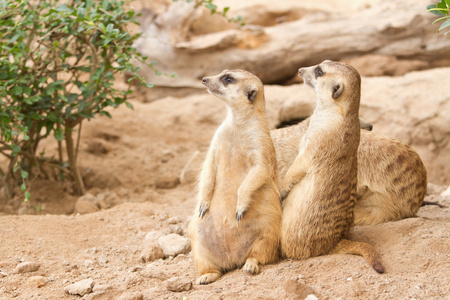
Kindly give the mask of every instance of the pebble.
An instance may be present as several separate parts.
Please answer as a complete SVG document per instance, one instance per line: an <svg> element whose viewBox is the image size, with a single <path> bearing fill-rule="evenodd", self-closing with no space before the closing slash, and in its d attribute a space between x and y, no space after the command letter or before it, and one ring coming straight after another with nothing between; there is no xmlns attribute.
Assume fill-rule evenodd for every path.
<svg viewBox="0 0 450 300"><path fill-rule="evenodd" d="M8 274L6 272L0 271L0 278L8 276Z"/></svg>
<svg viewBox="0 0 450 300"><path fill-rule="evenodd" d="M104 254L100 256L98 260L99 263L105 264L109 262L109 261L106 255L104 255Z"/></svg>
<svg viewBox="0 0 450 300"><path fill-rule="evenodd" d="M94 264L95 263L91 260L85 260L83 264L85 268L92 268Z"/></svg>
<svg viewBox="0 0 450 300"><path fill-rule="evenodd" d="M74 295L78 295L83 296L89 294L92 290L94 286L94 281L91 279L85 279L78 282L77 282L65 287L64 289L66 293Z"/></svg>
<svg viewBox="0 0 450 300"><path fill-rule="evenodd" d="M74 214L80 214L80 215L92 213L99 211L99 209L96 205L89 201L85 200L77 200L76 204L75 205Z"/></svg>
<svg viewBox="0 0 450 300"><path fill-rule="evenodd" d="M118 299L119 300L143 300L144 298L143 294L138 292L136 293L126 293L121 295Z"/></svg>
<svg viewBox="0 0 450 300"><path fill-rule="evenodd" d="M159 245L162 249L163 252L166 257L173 256L175 256L182 253L185 254L189 252L190 250L190 240L184 237L177 234L169 234L165 236L161 236L158 240Z"/></svg>
<svg viewBox="0 0 450 300"><path fill-rule="evenodd" d="M318 300L318 299L315 295L311 294L309 295L304 299L307 300Z"/></svg>
<svg viewBox="0 0 450 300"><path fill-rule="evenodd" d="M446 190L441 193L440 196L444 198L450 198L450 185Z"/></svg>
<svg viewBox="0 0 450 300"><path fill-rule="evenodd" d="M189 291L192 287L192 282L189 278L183 277L173 277L175 278L168 279L166 282L166 286L167 290L174 292L178 292Z"/></svg>
<svg viewBox="0 0 450 300"><path fill-rule="evenodd" d="M40 264L35 262L23 262L19 264L15 267L14 273L24 273L33 272L37 271L40 267Z"/></svg>
<svg viewBox="0 0 450 300"><path fill-rule="evenodd" d="M46 283L45 278L42 276L32 276L27 280L27 284L30 286L39 288L44 286Z"/></svg>
<svg viewBox="0 0 450 300"><path fill-rule="evenodd" d="M147 262L151 262L161 258L164 258L165 254L164 255L162 248L156 243L152 245L145 245L144 248L143 253L141 257L142 261Z"/></svg>
<svg viewBox="0 0 450 300"><path fill-rule="evenodd" d="M102 285L98 284L100 285L95 285L92 290L93 292L98 294L102 294L112 289L112 286L110 285Z"/></svg>
<svg viewBox="0 0 450 300"><path fill-rule="evenodd" d="M144 239L150 241L157 241L162 235L163 237L163 233L162 233L158 231L151 231L146 234Z"/></svg>

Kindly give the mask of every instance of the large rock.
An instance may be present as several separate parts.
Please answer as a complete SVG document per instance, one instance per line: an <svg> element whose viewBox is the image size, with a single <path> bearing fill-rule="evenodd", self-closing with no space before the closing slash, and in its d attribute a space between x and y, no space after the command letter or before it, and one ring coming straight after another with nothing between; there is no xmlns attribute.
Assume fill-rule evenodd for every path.
<svg viewBox="0 0 450 300"><path fill-rule="evenodd" d="M295 76L298 67L314 64L325 59L341 60L366 55L375 55L374 61L380 61L380 55L388 58L385 64L386 68L391 69L393 64L421 69L433 66L449 65L450 44L444 36L436 33L438 25L430 25L436 17L425 10L429 0L419 0L406 4L400 0L382 0L379 4L364 10L337 12L319 12L299 13L298 18L286 18L287 22L276 23L266 27L252 25L241 28L234 26L223 26L221 30L215 29L208 32L196 32L197 36L191 33L194 24L204 22L204 28L208 28L208 19L202 19L204 13L196 11L193 4L187 4L182 1L175 2L164 11L153 16L154 21L143 26L144 35L136 45L139 51L151 59L160 62L157 67L162 71L171 73L175 71L179 77L175 80L164 76L154 77L154 70L148 69L146 74L149 80L161 86L184 87L201 87L200 79L206 75L216 74L225 69L239 68L248 70L256 74L266 83L274 83L284 81ZM245 12L264 15L269 8L254 10L250 6L245 8Z"/></svg>
<svg viewBox="0 0 450 300"><path fill-rule="evenodd" d="M179 254L185 254L189 252L190 250L190 243L189 239L186 238L177 234L167 234L169 235L161 236L158 240L159 246L162 248L163 252L166 257L171 256L175 256Z"/></svg>

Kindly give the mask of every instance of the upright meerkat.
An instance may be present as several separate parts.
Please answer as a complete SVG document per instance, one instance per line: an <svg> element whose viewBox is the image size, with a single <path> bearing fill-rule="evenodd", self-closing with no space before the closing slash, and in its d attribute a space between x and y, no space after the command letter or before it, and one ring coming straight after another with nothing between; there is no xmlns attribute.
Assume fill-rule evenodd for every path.
<svg viewBox="0 0 450 300"><path fill-rule="evenodd" d="M218 75L204 78L203 83L211 94L224 101L228 109L227 117L217 130L212 140L200 177L197 209L189 227L194 260L197 270L201 275L196 282L200 284L208 284L218 279L224 272L244 265L243 269L252 274L259 273L259 265L275 262L278 258L280 232L282 209L281 209L276 156L266 117L263 84L255 75L243 70L226 70Z"/></svg>
<svg viewBox="0 0 450 300"><path fill-rule="evenodd" d="M354 210L354 225L360 225L379 224L385 222L398 220L414 216L422 205L427 189L427 174L426 169L419 155L409 146L394 138L382 137L365 130L361 130L361 138L358 150L358 170L357 199ZM296 125L271 131L272 137L276 150L280 178L283 179L298 154L300 141L307 131L310 120L308 119Z"/></svg>
<svg viewBox="0 0 450 300"><path fill-rule="evenodd" d="M353 210L356 202L357 186L357 156L360 137L359 111L361 78L357 71L351 66L339 62L325 61L316 66L299 69L299 73L307 85L315 89L317 100L317 106L312 116L306 133L300 143L298 155L286 174L282 186L282 198L287 197L284 201L281 235L281 249L284 256L296 259L302 259L332 253L350 253L363 255L377 272L383 273L384 269L375 251L371 245L346 239L354 220Z"/></svg>

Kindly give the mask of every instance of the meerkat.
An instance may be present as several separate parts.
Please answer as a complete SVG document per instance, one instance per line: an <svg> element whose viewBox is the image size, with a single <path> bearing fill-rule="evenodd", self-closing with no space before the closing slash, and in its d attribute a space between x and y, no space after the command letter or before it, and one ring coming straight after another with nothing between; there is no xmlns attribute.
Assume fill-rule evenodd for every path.
<svg viewBox="0 0 450 300"><path fill-rule="evenodd" d="M427 186L427 174L426 169L419 155L409 146L394 138L382 137L366 130L361 130L360 144L358 150L358 166L357 199L354 210L354 225L367 225L378 224L390 221L394 221L414 216L422 204L426 194ZM301 138L305 135L309 125L309 118L296 125L271 131L271 135L275 145L280 178L284 178L287 171L294 161L298 153L298 149ZM363 125L360 118L360 125L363 129Z"/></svg>
<svg viewBox="0 0 450 300"><path fill-rule="evenodd" d="M298 155L288 170L282 184L281 197L284 198L281 232L281 250L284 257L302 259L332 253L349 253L363 255L377 272L383 273L384 269L376 252L370 244L347 240L349 229L353 224L354 220L353 210L356 202L357 188L357 156L360 136L359 112L361 79L358 72L349 65L328 60L312 67L299 69L299 74L307 85L316 91L317 105L309 123L308 129L300 142Z"/></svg>
<svg viewBox="0 0 450 300"><path fill-rule="evenodd" d="M279 199L280 195L275 151L266 117L263 84L255 75L243 70L225 70L219 75L203 78L203 83L211 94L219 98L227 105L228 113L226 118L215 133L201 171L197 207L189 227L194 260L196 268L201 275L197 280L197 284L207 284L216 280L226 271L243 266L243 270L253 274L259 273L259 265L276 262L279 256L279 244L282 209Z"/></svg>

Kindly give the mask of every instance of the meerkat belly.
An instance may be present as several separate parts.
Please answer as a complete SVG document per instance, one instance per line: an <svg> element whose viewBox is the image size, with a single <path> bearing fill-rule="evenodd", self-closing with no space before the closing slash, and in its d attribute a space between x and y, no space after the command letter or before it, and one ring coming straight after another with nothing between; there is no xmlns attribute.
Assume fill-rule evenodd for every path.
<svg viewBox="0 0 450 300"><path fill-rule="evenodd" d="M244 218L238 222L236 219L236 209L238 198L238 190L245 178L251 166L248 160L242 159L242 154L240 160L232 156L227 157L218 161L218 171L217 178L221 180L216 180L214 194L210 206L209 211L199 223L198 230L199 241L209 254L211 260L225 269L229 269L242 265L245 261L252 246L259 235L260 231L258 227L254 225L254 218ZM250 212L253 217L255 212Z"/></svg>

